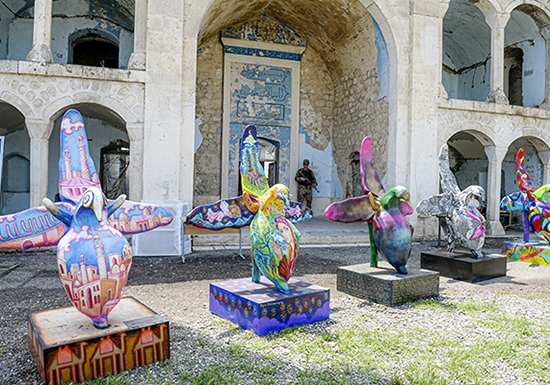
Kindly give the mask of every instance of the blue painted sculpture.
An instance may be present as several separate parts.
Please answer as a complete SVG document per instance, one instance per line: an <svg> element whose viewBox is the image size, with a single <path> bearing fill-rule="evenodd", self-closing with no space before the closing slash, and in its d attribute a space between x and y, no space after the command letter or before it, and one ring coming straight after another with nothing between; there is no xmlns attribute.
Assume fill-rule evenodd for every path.
<svg viewBox="0 0 550 385"><path fill-rule="evenodd" d="M367 222L369 227L371 255L371 267L377 267L377 255L379 251L394 268L401 274L407 274L406 265L411 251L413 228L405 216L412 214L413 210L410 204L409 192L405 187L397 186L386 192L377 171L374 166L372 151L372 142L370 137L366 137L362 143L360 154L360 164L363 190L365 195L360 197L356 197L333 203L325 209L325 215L328 219L347 223L359 221Z"/></svg>
<svg viewBox="0 0 550 385"><path fill-rule="evenodd" d="M252 279L255 283L260 281L260 271L283 293L289 293L288 282L294 270L300 242L300 233L292 223L311 218L312 214L309 208L298 202L291 201L289 191L286 186L279 184L269 187L263 168L259 161L256 128L250 124L243 132L240 150L240 161L241 183L243 191L242 196L221 200L213 204L197 207L186 217L186 224L213 230L218 230L230 227L239 228L250 225L250 237L253 269L252 274Z"/></svg>
<svg viewBox="0 0 550 385"><path fill-rule="evenodd" d="M169 224L172 220L171 214L161 207L125 201L124 194L113 201L108 201L103 194L95 167L89 152L88 141L82 116L77 110L68 110L62 118L60 137L59 194L62 202L54 203L46 197L43 202L45 207L36 207L18 213L0 217L0 249L25 249L58 244L58 270L62 284L70 300L79 311L89 317L97 328L108 328L108 315L120 300L132 262L132 251L123 234L135 234Z"/></svg>
<svg viewBox="0 0 550 385"><path fill-rule="evenodd" d="M483 256L481 252L485 237L485 219L480 212L481 202L484 201L485 195L484 189L479 186L470 186L461 191L449 166L448 151L448 147L445 143L440 150L439 161L441 181L441 186L444 193L434 195L419 202L417 206L417 212L420 217L434 216L447 217L448 237L448 251L453 253L456 240L469 249L475 257L481 259Z"/></svg>

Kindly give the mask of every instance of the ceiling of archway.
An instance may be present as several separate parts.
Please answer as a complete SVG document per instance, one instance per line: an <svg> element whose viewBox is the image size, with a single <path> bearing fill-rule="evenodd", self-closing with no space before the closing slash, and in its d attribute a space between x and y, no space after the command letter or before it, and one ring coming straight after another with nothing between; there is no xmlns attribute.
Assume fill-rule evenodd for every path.
<svg viewBox="0 0 550 385"><path fill-rule="evenodd" d="M451 69L458 72L481 64L490 58L491 44L491 30L485 19L483 12L475 5L476 1L470 0L450 0L448 11L443 18L443 48L444 54L443 63ZM519 5L511 14L505 29L506 41L506 46L514 45L520 42L532 40L534 34L540 33L539 29L550 25L550 18L542 10L531 5Z"/></svg>
<svg viewBox="0 0 550 385"><path fill-rule="evenodd" d="M255 20L262 15L275 19L280 23L293 29L300 37L304 38L313 49L322 54L329 69L337 70L339 66L339 49L358 37L372 22L372 17L358 0L352 1L286 0L260 0L256 1L242 0L216 0L209 9L203 20L199 35L199 45L217 35L220 31L229 27L237 27L248 21Z"/></svg>

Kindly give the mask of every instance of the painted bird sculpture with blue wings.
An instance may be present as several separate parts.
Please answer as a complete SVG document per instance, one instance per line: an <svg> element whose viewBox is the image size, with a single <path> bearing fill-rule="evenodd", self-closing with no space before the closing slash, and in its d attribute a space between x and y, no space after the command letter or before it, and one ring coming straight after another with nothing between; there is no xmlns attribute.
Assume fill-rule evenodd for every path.
<svg viewBox="0 0 550 385"><path fill-rule="evenodd" d="M226 228L240 228L249 225L252 260L252 280L259 283L261 272L283 293L289 293L288 283L293 273L297 258L301 235L293 223L312 218L311 209L301 203L292 201L288 187L282 184L276 184L270 187L259 159L256 126L250 125L243 130L240 151L240 164L241 184L243 192L241 196L221 200L209 205L199 206L187 215L185 224L212 230L220 230Z"/></svg>
<svg viewBox="0 0 550 385"><path fill-rule="evenodd" d="M377 255L379 250L399 274L407 274L406 264L410 255L412 242L413 228L405 217L413 213L408 190L402 186L397 186L386 192L377 171L374 166L372 147L372 141L370 137L365 137L361 145L360 158L360 166L363 190L365 195L330 204L325 211L325 217L331 220L348 223L360 221L367 222L369 229L371 257L370 265L377 268Z"/></svg>
<svg viewBox="0 0 550 385"><path fill-rule="evenodd" d="M519 210L522 212L523 227L524 233L523 242L529 242L530 225L529 222L529 210L531 205L535 200L534 194L535 192L535 188L528 173L526 171L524 165L524 149L520 148L516 156L516 178L519 190L518 191L504 197L500 203L500 209L511 212Z"/></svg>
<svg viewBox="0 0 550 385"><path fill-rule="evenodd" d="M419 217L437 216L447 218L448 238L448 251L453 253L456 240L469 250L478 260L483 257L481 251L485 238L485 219L479 210L485 198L485 190L480 186L474 185L468 187L461 191L455 177L450 168L448 154L448 145L444 144L440 150L439 159L439 168L443 193L434 195L419 202L416 209Z"/></svg>
<svg viewBox="0 0 550 385"><path fill-rule="evenodd" d="M126 196L122 195L113 201L108 201L102 192L97 171L90 155L83 117L77 110L68 110L62 118L60 135L59 194L61 201L55 203L46 197L43 201L44 205L17 213L0 217L0 249L26 249L45 246L57 245L57 262L60 279L70 300L79 311L90 318L98 329L108 327L108 315L120 300L132 262L132 251L123 234L135 234L169 224L173 216L161 206L126 201Z"/></svg>

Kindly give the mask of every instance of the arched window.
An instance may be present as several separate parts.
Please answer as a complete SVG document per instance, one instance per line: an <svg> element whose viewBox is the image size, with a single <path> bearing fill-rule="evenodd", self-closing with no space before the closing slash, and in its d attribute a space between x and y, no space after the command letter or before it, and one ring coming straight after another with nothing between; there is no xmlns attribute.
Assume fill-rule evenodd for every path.
<svg viewBox="0 0 550 385"><path fill-rule="evenodd" d="M512 105L523 106L523 83L522 79L523 69L523 59L524 55L522 49L517 47L507 47L505 50L505 66L504 87L510 103Z"/></svg>
<svg viewBox="0 0 550 385"><path fill-rule="evenodd" d="M70 63L91 66L110 68L118 68L119 48L117 41L110 35L102 31L86 29L76 32L71 35L69 39L69 53Z"/></svg>

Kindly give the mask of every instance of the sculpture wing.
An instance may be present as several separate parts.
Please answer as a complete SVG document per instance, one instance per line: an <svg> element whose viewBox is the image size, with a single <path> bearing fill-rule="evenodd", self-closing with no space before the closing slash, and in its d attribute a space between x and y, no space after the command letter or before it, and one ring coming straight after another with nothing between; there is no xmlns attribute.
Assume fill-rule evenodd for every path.
<svg viewBox="0 0 550 385"><path fill-rule="evenodd" d="M110 215L108 219L109 225L124 234L136 234L154 229L160 226L165 226L171 223L173 219L172 214L167 210L161 206L152 204L129 201L124 201L124 203ZM112 201L111 204L118 204L121 197L115 201Z"/></svg>
<svg viewBox="0 0 550 385"><path fill-rule="evenodd" d="M56 245L68 229L67 225L60 221L43 206L28 209L18 213L2 216L0 218L0 249L4 250L9 249L17 249L24 250L34 248ZM58 202L54 204L57 209L65 214L74 212L74 207L70 204Z"/></svg>
<svg viewBox="0 0 550 385"><path fill-rule="evenodd" d="M523 198L524 194L519 191L508 195L503 198L500 203L500 209L503 210L510 211L523 210L527 210L531 202L525 202Z"/></svg>
<svg viewBox="0 0 550 385"><path fill-rule="evenodd" d="M90 186L96 186L101 189L99 177L92 159L89 152L88 140L82 115L76 110L67 110L62 119L60 137L59 181L59 193L61 201L71 203L75 205L79 202L82 195Z"/></svg>
<svg viewBox="0 0 550 385"><path fill-rule="evenodd" d="M212 230L221 230L227 228L241 228L250 224L255 215L249 210L241 196L237 197L221 200L209 205L198 206L189 213L186 218L185 224Z"/></svg>
<svg viewBox="0 0 550 385"><path fill-rule="evenodd" d="M533 195L535 199L544 202L550 202L550 184L548 184L542 186L535 191Z"/></svg>
<svg viewBox="0 0 550 385"><path fill-rule="evenodd" d="M290 201L290 207L285 209L285 217L292 222L296 223L313 218L313 214L311 209L304 204L300 202Z"/></svg>
<svg viewBox="0 0 550 385"><path fill-rule="evenodd" d="M269 187L268 181L261 164L259 160L259 155L257 139L256 126L250 125L245 128L242 137L240 151L240 161L241 183L243 191L258 197L262 195Z"/></svg>
<svg viewBox="0 0 550 385"><path fill-rule="evenodd" d="M362 143L360 153L360 169L362 181L362 185L364 193L372 192L379 197L383 195L385 191L378 173L374 166L372 147L372 141L370 137L365 137Z"/></svg>
<svg viewBox="0 0 550 385"><path fill-rule="evenodd" d="M421 200L418 204L416 208L419 217L438 216L448 216L453 211L454 206L450 197L449 194L436 194L428 198Z"/></svg>
<svg viewBox="0 0 550 385"><path fill-rule="evenodd" d="M373 217L376 211L372 207L369 195L363 195L365 196L349 198L340 202L335 202L328 206L324 213L325 217L331 220L347 223L361 221L370 221Z"/></svg>
<svg viewBox="0 0 550 385"><path fill-rule="evenodd" d="M450 169L448 153L448 145L444 144L441 148L439 156L439 168L441 180L441 186L444 193L450 193L456 196L460 193L460 189L457 183L456 179L454 175Z"/></svg>

